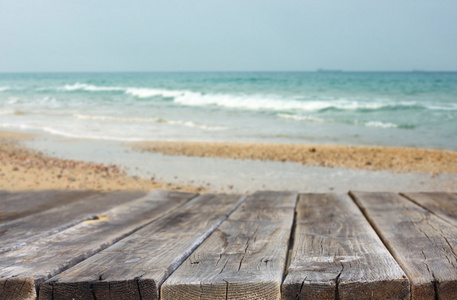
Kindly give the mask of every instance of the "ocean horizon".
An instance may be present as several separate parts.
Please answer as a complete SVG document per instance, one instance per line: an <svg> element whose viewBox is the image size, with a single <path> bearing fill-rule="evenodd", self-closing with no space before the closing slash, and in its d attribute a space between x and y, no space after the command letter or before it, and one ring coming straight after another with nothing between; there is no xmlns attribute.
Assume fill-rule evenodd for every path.
<svg viewBox="0 0 457 300"><path fill-rule="evenodd" d="M457 72L432 72L424 71L402 72L355 72L335 70L322 70L315 72L163 72L73 73L0 73L0 129L47 133L63 137L121 141L212 141L394 146L457 150Z"/></svg>

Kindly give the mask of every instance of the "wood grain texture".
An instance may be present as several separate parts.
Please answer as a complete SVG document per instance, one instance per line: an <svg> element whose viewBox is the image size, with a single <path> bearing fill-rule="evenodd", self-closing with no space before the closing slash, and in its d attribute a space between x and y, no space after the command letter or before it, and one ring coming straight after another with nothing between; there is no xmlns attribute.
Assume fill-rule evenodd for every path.
<svg viewBox="0 0 457 300"><path fill-rule="evenodd" d="M42 191L24 192L12 193L6 192L0 193L0 224L24 217L50 209L63 205L65 205L95 193L92 191L76 191L54 190Z"/></svg>
<svg viewBox="0 0 457 300"><path fill-rule="evenodd" d="M430 192L426 193L406 193L402 194L402 195L431 212L445 221L457 227L457 195L453 193L435 192Z"/></svg>
<svg viewBox="0 0 457 300"><path fill-rule="evenodd" d="M258 192L251 196L179 267L162 286L160 299L280 299L281 295L280 285L282 281L297 196L295 193L283 192Z"/></svg>
<svg viewBox="0 0 457 300"><path fill-rule="evenodd" d="M300 196L297 208L296 225L291 260L283 286L283 299L409 299L409 283L404 273L384 245L358 208L347 195L325 194L305 194Z"/></svg>
<svg viewBox="0 0 457 300"><path fill-rule="evenodd" d="M137 200L129 202L111 209L103 213L95 220L85 221L65 230L32 243L18 250L5 253L0 257L0 295L0 299L7 299L14 298L13 293L16 289L23 290L22 286L33 286L33 289L27 289L30 298L37 297L35 290L44 281L76 264L109 246L173 209L181 205L197 194L159 191L155 191ZM8 288L1 289L5 284ZM24 297L24 291L20 297Z"/></svg>
<svg viewBox="0 0 457 300"><path fill-rule="evenodd" d="M0 249L0 253L21 248L29 243L39 239L56 233L72 226L82 221L92 218L98 214L108 209L129 201L136 199L145 195L146 193L141 191L135 192L132 191L128 192L112 192L106 193L94 192L78 200L65 205L62 205L6 223L0 224L0 236L1 242Z"/></svg>
<svg viewBox="0 0 457 300"><path fill-rule="evenodd" d="M35 300L36 298L35 287L32 279L25 280L21 278L17 279L15 278L11 278L8 280L2 281L0 287L0 299L5 300Z"/></svg>
<svg viewBox="0 0 457 300"><path fill-rule="evenodd" d="M206 194L193 199L182 206L115 244L42 284L40 291L40 299L124 299L158 299L160 286L167 277L216 229L239 204L244 198L234 195L216 195Z"/></svg>
<svg viewBox="0 0 457 300"><path fill-rule="evenodd" d="M456 299L457 291L457 233L456 228L400 195L393 193L376 193L350 192L355 200L388 248L407 275L411 284L412 299Z"/></svg>

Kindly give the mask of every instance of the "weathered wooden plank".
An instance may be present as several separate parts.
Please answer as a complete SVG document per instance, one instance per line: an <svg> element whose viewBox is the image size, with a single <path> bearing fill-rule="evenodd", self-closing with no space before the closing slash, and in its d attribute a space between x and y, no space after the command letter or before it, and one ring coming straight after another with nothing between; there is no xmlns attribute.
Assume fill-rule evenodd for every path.
<svg viewBox="0 0 457 300"><path fill-rule="evenodd" d="M202 241L217 228L238 205L244 199L234 195L214 195L206 194L192 200L158 220L66 271L52 278L40 286L40 299L124 299L158 299L159 288L163 282Z"/></svg>
<svg viewBox="0 0 457 300"><path fill-rule="evenodd" d="M0 287L0 300L29 300L36 299L35 292L35 288L32 280L24 281L21 277L20 279L12 278L10 280L2 282L2 284Z"/></svg>
<svg viewBox="0 0 457 300"><path fill-rule="evenodd" d="M409 283L404 273L384 245L358 208L349 196L333 194L305 194L300 196L297 208L296 225L291 260L283 286L283 299L409 299Z"/></svg>
<svg viewBox="0 0 457 300"><path fill-rule="evenodd" d="M162 286L160 299L280 299L281 295L280 287L283 276L297 197L296 193L282 192L257 192L249 198L170 276Z"/></svg>
<svg viewBox="0 0 457 300"><path fill-rule="evenodd" d="M395 193L375 193L351 192L355 200L392 254L405 272L411 282L411 293L413 299L456 299L457 291L457 233L456 228L419 206Z"/></svg>
<svg viewBox="0 0 457 300"><path fill-rule="evenodd" d="M37 296L35 290L44 281L104 249L147 224L148 224L195 196L197 194L159 191L154 191L144 197L113 208L103 213L95 220L86 221L53 235L30 244L18 250L5 253L0 257L0 299L15 299L14 291L21 290L16 299L33 299ZM34 288L23 289L30 286Z"/></svg>
<svg viewBox="0 0 457 300"><path fill-rule="evenodd" d="M63 205L66 205L70 203L81 199L95 193L94 191L76 191L54 190L50 190L48 191L41 191L25 192L11 193L5 192L0 195L0 223L3 223L17 219Z"/></svg>
<svg viewBox="0 0 457 300"><path fill-rule="evenodd" d="M457 227L457 195L453 193L435 192L430 192L426 193L403 193L403 195L417 204L428 210L432 213L441 218L445 221Z"/></svg>
<svg viewBox="0 0 457 300"><path fill-rule="evenodd" d="M38 213L6 223L0 224L0 237L1 241L0 249L0 253L20 248L31 242L43 237L56 233L80 222L91 218L97 214L118 205L138 198L144 196L147 192L140 191L136 192L118 192L102 193L98 192L82 198L74 202Z"/></svg>

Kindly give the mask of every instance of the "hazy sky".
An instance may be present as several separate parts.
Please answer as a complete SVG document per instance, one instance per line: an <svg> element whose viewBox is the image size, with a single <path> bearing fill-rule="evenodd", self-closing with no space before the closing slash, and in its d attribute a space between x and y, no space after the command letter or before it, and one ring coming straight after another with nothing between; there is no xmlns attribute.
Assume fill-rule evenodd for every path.
<svg viewBox="0 0 457 300"><path fill-rule="evenodd" d="M445 0L346 0L342 1L318 0L313 1L301 0L138 0L132 1L122 0L0 0L0 72L52 71L308 71L320 68L351 70L457 70L457 1Z"/></svg>

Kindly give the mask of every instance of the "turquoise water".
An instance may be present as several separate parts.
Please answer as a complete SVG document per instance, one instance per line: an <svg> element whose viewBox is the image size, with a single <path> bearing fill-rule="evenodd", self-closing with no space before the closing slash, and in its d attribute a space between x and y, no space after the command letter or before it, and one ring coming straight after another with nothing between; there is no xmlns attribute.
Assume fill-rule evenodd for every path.
<svg viewBox="0 0 457 300"><path fill-rule="evenodd" d="M334 144L404 146L449 149L457 150L457 73L432 73L426 72L392 73L309 72L305 73L108 73L0 74L0 129L42 132L69 137L129 141L154 140L192 140Z"/></svg>

